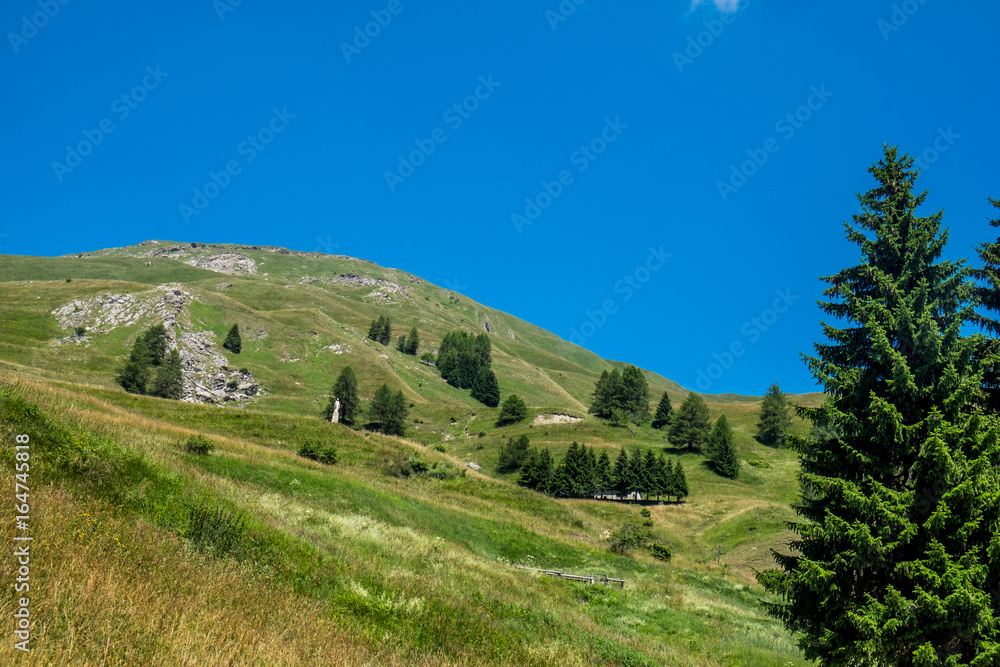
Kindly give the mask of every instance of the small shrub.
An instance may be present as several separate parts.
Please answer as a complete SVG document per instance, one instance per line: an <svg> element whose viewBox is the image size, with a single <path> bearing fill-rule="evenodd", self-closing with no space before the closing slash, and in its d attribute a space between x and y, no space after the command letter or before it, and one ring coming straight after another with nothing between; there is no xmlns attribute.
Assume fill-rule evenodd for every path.
<svg viewBox="0 0 1000 667"><path fill-rule="evenodd" d="M651 538L650 531L646 528L633 524L624 524L612 533L610 540L610 548L613 553L622 555L626 554L632 549L645 546Z"/></svg>
<svg viewBox="0 0 1000 667"><path fill-rule="evenodd" d="M81 326L77 326L74 331L74 335L77 337L83 337L86 335L86 331L85 327Z"/></svg>
<svg viewBox="0 0 1000 667"><path fill-rule="evenodd" d="M187 452L199 455L207 455L215 449L215 445L203 435L192 435L187 441L185 447Z"/></svg>
<svg viewBox="0 0 1000 667"><path fill-rule="evenodd" d="M66 283L71 283L72 281L72 279L70 278L66 278Z"/></svg>
<svg viewBox="0 0 1000 667"><path fill-rule="evenodd" d="M672 557L672 552L669 546L661 544L654 544L650 546L652 556L662 561L669 561Z"/></svg>
<svg viewBox="0 0 1000 667"><path fill-rule="evenodd" d="M446 450L445 446L442 444L436 444L431 448L439 452L445 452Z"/></svg>
<svg viewBox="0 0 1000 667"><path fill-rule="evenodd" d="M576 528L580 529L584 529L585 525L582 519L577 518L573 520L571 525Z"/></svg>
<svg viewBox="0 0 1000 667"><path fill-rule="evenodd" d="M757 459L747 459L747 464L755 468L759 468L764 469L772 467L768 462Z"/></svg>
<svg viewBox="0 0 1000 667"><path fill-rule="evenodd" d="M337 461L337 450L333 447L322 445L316 445L307 440L300 448L298 454L303 457L327 465L334 465Z"/></svg>
<svg viewBox="0 0 1000 667"><path fill-rule="evenodd" d="M486 436L486 433L481 431L477 434L479 438L482 438Z"/></svg>
<svg viewBox="0 0 1000 667"><path fill-rule="evenodd" d="M647 519L651 517L651 512L648 508L644 508L639 512L642 517Z"/></svg>
<svg viewBox="0 0 1000 667"><path fill-rule="evenodd" d="M459 474L452 464L446 463L435 462L427 472L427 476L428 476L434 479L443 480L449 479L455 477Z"/></svg>
<svg viewBox="0 0 1000 667"><path fill-rule="evenodd" d="M239 383L236 379L232 379L227 382L227 383L226 387L230 390L234 390L238 389L239 385Z"/></svg>
<svg viewBox="0 0 1000 667"><path fill-rule="evenodd" d="M413 470L408 458L404 457L399 457L388 462L385 467L385 472L392 476L400 478L408 478L413 474Z"/></svg>

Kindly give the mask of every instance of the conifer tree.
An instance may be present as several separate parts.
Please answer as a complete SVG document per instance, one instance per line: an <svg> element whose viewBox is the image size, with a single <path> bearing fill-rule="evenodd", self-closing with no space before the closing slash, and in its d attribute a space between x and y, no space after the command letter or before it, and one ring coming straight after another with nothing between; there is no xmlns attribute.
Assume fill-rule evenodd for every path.
<svg viewBox="0 0 1000 667"><path fill-rule="evenodd" d="M500 403L500 389L495 374L489 368L483 367L478 370L476 377L471 388L471 397L488 407L497 407Z"/></svg>
<svg viewBox="0 0 1000 667"><path fill-rule="evenodd" d="M150 390L150 395L162 398L177 400L183 397L183 371L181 358L179 352L172 348L166 356L164 361L156 370Z"/></svg>
<svg viewBox="0 0 1000 667"><path fill-rule="evenodd" d="M522 475L519 483L527 488L549 494L554 471L551 454L547 448L540 449L533 449L527 464L522 469Z"/></svg>
<svg viewBox="0 0 1000 667"><path fill-rule="evenodd" d="M673 471L673 482L672 495L677 497L678 502L689 495L689 491L685 473L682 466L681 462L677 461Z"/></svg>
<svg viewBox="0 0 1000 667"><path fill-rule="evenodd" d="M646 423L649 419L649 388L647 380L640 369L633 365L629 365L622 371L619 402L622 410L637 424Z"/></svg>
<svg viewBox="0 0 1000 667"><path fill-rule="evenodd" d="M611 462L607 449L602 449L596 463L595 472L599 491L602 495L613 488Z"/></svg>
<svg viewBox="0 0 1000 667"><path fill-rule="evenodd" d="M497 426L504 426L522 421L526 418L528 413L526 404L520 397L515 394L511 394L503 400L497 422Z"/></svg>
<svg viewBox="0 0 1000 667"><path fill-rule="evenodd" d="M580 491L581 497L592 498L596 493L598 489L597 462L593 449L588 449L584 443L580 448L581 454L581 468Z"/></svg>
<svg viewBox="0 0 1000 667"><path fill-rule="evenodd" d="M709 414L707 405L701 397L693 392L690 392L675 415L671 426L670 439L673 444L681 446L691 450L700 450L708 435L710 429Z"/></svg>
<svg viewBox="0 0 1000 667"><path fill-rule="evenodd" d="M978 313L975 319L990 337L982 342L981 356L987 357L1000 352L1000 322L998 318L1000 314L1000 237L996 241L979 244L977 253L983 265L981 269L974 270L973 275L981 282L974 290L976 296L986 313ZM983 385L986 394L985 409L992 414L1000 413L1000 365L990 365L985 369ZM995 228L1000 228L1000 216L990 221L990 225ZM990 204L1000 210L1000 200L989 199Z"/></svg>
<svg viewBox="0 0 1000 667"><path fill-rule="evenodd" d="M409 336L406 340L405 349L403 351L407 354L413 356L417 355L419 347L419 335L416 327L412 327Z"/></svg>
<svg viewBox="0 0 1000 667"><path fill-rule="evenodd" d="M667 459L661 450L657 459L655 471L655 493L658 499L662 496L668 496L672 485L673 468L671 462Z"/></svg>
<svg viewBox="0 0 1000 667"><path fill-rule="evenodd" d="M528 436L522 435L515 439L510 437L507 444L501 446L498 460L497 471L501 473L507 473L517 471L527 462L531 455L531 451L529 447L530 442Z"/></svg>
<svg viewBox="0 0 1000 667"><path fill-rule="evenodd" d="M636 449L629 458L630 468L628 474L628 480L626 486L626 492L630 494L635 493L641 493L644 491L643 484L646 476L645 465L645 461L641 453Z"/></svg>
<svg viewBox="0 0 1000 667"><path fill-rule="evenodd" d="M652 427L655 429L662 429L670 425L673 417L673 408L668 393L664 392L658 405L652 421Z"/></svg>
<svg viewBox="0 0 1000 667"><path fill-rule="evenodd" d="M762 400L757 427L760 441L769 446L777 446L784 445L787 433L791 423L790 407L784 394L776 382L768 388Z"/></svg>
<svg viewBox="0 0 1000 667"><path fill-rule="evenodd" d="M223 344L223 347L234 354L240 354L242 349L242 341L239 329L238 324L233 324L228 333Z"/></svg>
<svg viewBox="0 0 1000 667"><path fill-rule="evenodd" d="M721 415L717 421L715 427L708 440L708 458L710 467L718 474L735 480L739 473L740 465L733 432L725 415Z"/></svg>
<svg viewBox="0 0 1000 667"><path fill-rule="evenodd" d="M861 263L828 277L822 309L843 327L822 323L828 340L806 362L831 399L813 414L815 422L834 426L830 435L815 441L799 441L802 486L794 554L774 553L780 569L758 573L758 581L783 599L767 608L797 634L806 657L830 665L945 666L994 665L999 658L997 532L1000 527L997 422L980 414L983 370L997 358L982 356L982 339L963 336L963 327L974 319L970 273L961 262L941 261L948 234L941 229L942 214L916 215L927 193L915 194L913 159L886 146L883 158L869 170L877 184L860 198L862 210L846 228L848 239L860 247Z"/></svg>
<svg viewBox="0 0 1000 667"><path fill-rule="evenodd" d="M389 435L405 436L405 422L408 411L403 391L392 392L387 385L383 384L377 389L368 409L368 428Z"/></svg>
<svg viewBox="0 0 1000 667"><path fill-rule="evenodd" d="M630 481L631 466L628 455L624 447L620 451L613 468L612 478L613 488L619 498L623 497L627 492Z"/></svg>
<svg viewBox="0 0 1000 667"><path fill-rule="evenodd" d="M163 323L152 326L144 332L142 336L149 353L150 361L151 365L159 367L167 358L169 350L169 338L165 327Z"/></svg>
<svg viewBox="0 0 1000 667"><path fill-rule="evenodd" d="M153 360L153 355L148 346L146 336L140 335L134 343L128 359L118 372L116 378L117 383L129 393L140 394L146 394L151 375L151 368Z"/></svg>
<svg viewBox="0 0 1000 667"><path fill-rule="evenodd" d="M595 386L590 412L598 417L607 418L611 416L614 409L623 409L622 398L622 376L618 369L614 368L610 372L604 371Z"/></svg>
<svg viewBox="0 0 1000 667"><path fill-rule="evenodd" d="M644 494L647 500L653 495L656 495L658 486L658 471L656 455L651 450L647 449L643 457L641 485Z"/></svg>
<svg viewBox="0 0 1000 667"><path fill-rule="evenodd" d="M407 340L405 335L401 335L397 341L396 349L401 353L405 353L406 348Z"/></svg>
<svg viewBox="0 0 1000 667"><path fill-rule="evenodd" d="M352 367L346 366L341 372L331 390L331 395L327 406L324 412L324 419L328 421L332 419L336 401L339 400L340 406L338 421L350 427L355 425L360 408L360 399L358 393L358 383L356 375Z"/></svg>

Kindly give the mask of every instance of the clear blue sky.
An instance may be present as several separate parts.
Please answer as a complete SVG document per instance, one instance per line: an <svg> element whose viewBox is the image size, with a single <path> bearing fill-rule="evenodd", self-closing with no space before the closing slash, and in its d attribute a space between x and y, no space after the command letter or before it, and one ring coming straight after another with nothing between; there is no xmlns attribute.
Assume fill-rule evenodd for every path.
<svg viewBox="0 0 1000 667"><path fill-rule="evenodd" d="M929 158L920 185L930 189L929 208L945 207L953 257L970 256L974 244L989 238L987 196L1000 197L997 139L1000 4L987 2L849 0L837 3L744 2L622 2L555 0L439 4L421 0L269 3L260 0L127 3L11 0L0 11L3 211L0 226L1 253L51 255L136 243L148 238L269 244L345 253L404 269L569 338L578 330L586 347L607 358L629 361L710 393L760 393L775 380L789 392L815 389L799 356L819 337L819 277L858 261L842 230L884 141ZM712 381L698 379L735 342L743 353ZM769 314L778 290L790 290L790 306ZM214 199L200 200L212 171L224 188L207 187ZM430 155L414 155L417 167L399 166L420 144ZM745 182L731 171L754 156L763 165L747 164ZM529 225L512 221L512 214L536 217ZM602 326L583 326L589 310ZM535 212L525 198L547 206Z"/></svg>

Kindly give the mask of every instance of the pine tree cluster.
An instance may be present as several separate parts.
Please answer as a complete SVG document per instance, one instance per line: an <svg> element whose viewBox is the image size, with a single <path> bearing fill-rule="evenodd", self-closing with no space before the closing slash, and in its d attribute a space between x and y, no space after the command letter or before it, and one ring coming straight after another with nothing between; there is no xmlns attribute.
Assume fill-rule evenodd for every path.
<svg viewBox="0 0 1000 667"><path fill-rule="evenodd" d="M419 335L416 327L412 327L409 336L403 335L398 339L396 349L400 352L407 355L416 356L419 348Z"/></svg>
<svg viewBox="0 0 1000 667"><path fill-rule="evenodd" d="M489 407L497 407L500 403L500 391L496 377L491 368L492 345L488 335L484 333L474 335L461 331L453 331L445 335L439 348L437 360L437 366L442 376L450 385L463 389L471 389L471 397Z"/></svg>
<svg viewBox="0 0 1000 667"><path fill-rule="evenodd" d="M177 400L183 396L183 372L181 359L177 349L169 349L169 340L164 324L158 324L151 327L137 337L127 361L118 371L116 377L117 383L130 393L153 396Z"/></svg>
<svg viewBox="0 0 1000 667"><path fill-rule="evenodd" d="M599 456L594 454L594 450L574 441L563 460L556 467L548 448L532 449L521 468L520 485L557 497L576 498L605 498L610 495L620 498L635 494L645 499L665 497L675 497L678 501L689 494L685 473L679 461L676 465L661 452L658 457L649 449L643 454L637 450L630 456L625 449L621 449L613 467L607 451L602 449Z"/></svg>
<svg viewBox="0 0 1000 667"><path fill-rule="evenodd" d="M597 382L594 390L590 412L598 417L612 419L617 423L623 423L624 419L630 419L639 425L649 420L649 402L650 398L648 382L640 369L633 365L628 365L622 372L615 368L609 372L605 370Z"/></svg>
<svg viewBox="0 0 1000 667"><path fill-rule="evenodd" d="M388 345L392 337L392 328L391 319L387 316L381 315L371 322L370 328L368 334L368 338L383 345Z"/></svg>
<svg viewBox="0 0 1000 667"><path fill-rule="evenodd" d="M403 436L405 433L406 419L409 412L403 391L392 392L387 384L383 384L376 390L367 412L368 423L366 428L389 435Z"/></svg>
<svg viewBox="0 0 1000 667"><path fill-rule="evenodd" d="M675 445L692 450L700 450L707 439L710 432L710 423L708 406L700 395L690 392L673 418L670 431L670 441Z"/></svg>

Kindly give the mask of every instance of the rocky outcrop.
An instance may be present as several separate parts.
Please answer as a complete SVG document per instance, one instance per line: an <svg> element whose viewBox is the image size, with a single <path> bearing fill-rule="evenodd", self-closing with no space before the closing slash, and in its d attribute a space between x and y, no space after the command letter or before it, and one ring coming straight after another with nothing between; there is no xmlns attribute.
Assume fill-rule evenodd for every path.
<svg viewBox="0 0 1000 667"><path fill-rule="evenodd" d="M122 326L131 326L142 320L150 318L162 321L169 330L177 324L177 319L187 304L192 301L192 296L178 284L164 284L146 292L127 294L108 293L90 298L75 300L51 312L56 317L60 327L64 329L73 329L82 326L95 333L106 333Z"/></svg>
<svg viewBox="0 0 1000 667"><path fill-rule="evenodd" d="M216 351L212 331L199 333L181 333L177 345L181 355L184 375L184 394L182 400L189 402L220 404L235 401L243 405L261 392L261 388L249 370L237 370L229 367L227 359Z"/></svg>
<svg viewBox="0 0 1000 667"><path fill-rule="evenodd" d="M251 258L235 253L224 252L206 257L199 257L188 260L184 263L189 265L229 275L257 275L257 263Z"/></svg>

